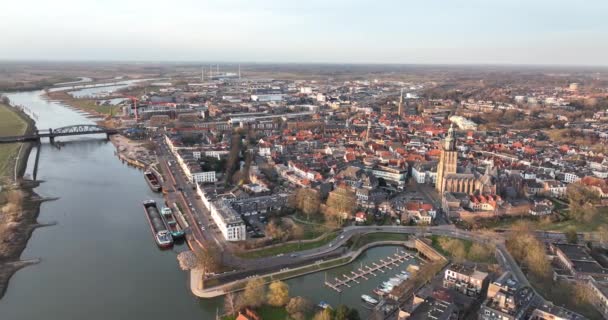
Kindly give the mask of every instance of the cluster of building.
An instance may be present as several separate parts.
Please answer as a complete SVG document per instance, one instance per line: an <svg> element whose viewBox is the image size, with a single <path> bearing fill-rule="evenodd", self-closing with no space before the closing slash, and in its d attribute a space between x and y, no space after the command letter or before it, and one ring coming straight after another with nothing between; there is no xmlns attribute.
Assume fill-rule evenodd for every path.
<svg viewBox="0 0 608 320"><path fill-rule="evenodd" d="M272 180L282 188L269 188L267 170L254 176L256 183L238 188L241 193L268 196L278 193L294 194L296 188L312 188L324 198L336 187L346 187L356 195L358 210L349 218L363 221L369 214L390 215L401 223L434 223L439 211L452 218L485 217L506 214L546 215L552 213L553 207L545 198L565 196L568 183L583 183L593 188L604 198L608 198L608 158L588 146L552 141L541 130L504 130L504 126L491 130L480 130L475 119L485 113L503 110L518 112L531 121L551 118L588 137L592 136L599 143L607 143L608 124L600 111L589 125L548 115L573 107L570 100L591 97L577 85L565 88L510 89L507 103L472 98L461 101L423 97L422 90L435 84L377 80L338 81L247 79L217 72L198 81L179 85L165 84L159 89L151 90L123 109L127 117L137 114L149 128L165 128L167 142L178 159L178 164L191 182L204 184L227 179L220 170L209 165L209 158L223 159L229 153L232 131L256 131L255 140L249 143L249 151L254 152L256 165L272 168ZM415 188L426 185L435 189L436 199L428 196L402 201L398 195L409 190L408 183ZM233 205L247 215L261 211L247 206ZM546 106L546 112L531 112L532 105Z"/></svg>
<svg viewBox="0 0 608 320"><path fill-rule="evenodd" d="M545 301L535 293L532 288L521 284L510 272L505 272L492 280L493 275L478 270L474 267L461 264L452 264L443 270L437 280L430 283L414 293L412 303L400 308L397 318L398 320L415 319L431 319L444 320L469 319L492 320L550 320L585 320L584 316Z"/></svg>

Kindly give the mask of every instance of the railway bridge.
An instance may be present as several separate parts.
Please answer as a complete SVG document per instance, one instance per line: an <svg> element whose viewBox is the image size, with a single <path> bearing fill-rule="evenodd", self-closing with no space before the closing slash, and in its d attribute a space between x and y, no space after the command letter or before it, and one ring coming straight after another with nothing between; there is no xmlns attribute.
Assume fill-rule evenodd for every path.
<svg viewBox="0 0 608 320"><path fill-rule="evenodd" d="M17 136L10 136L0 137L0 143L8 143L32 141L39 141L47 136L52 144L54 141L55 137L83 135L100 134L106 134L107 137L119 133L119 130L112 128L108 128L91 124L80 124L78 125L74 125L62 127L54 129L50 128L45 130L37 130L32 134Z"/></svg>

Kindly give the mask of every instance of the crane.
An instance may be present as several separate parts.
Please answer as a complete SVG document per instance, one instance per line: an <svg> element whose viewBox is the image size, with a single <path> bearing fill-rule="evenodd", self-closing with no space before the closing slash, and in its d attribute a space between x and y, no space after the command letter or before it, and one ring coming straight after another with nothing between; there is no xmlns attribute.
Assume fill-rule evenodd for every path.
<svg viewBox="0 0 608 320"><path fill-rule="evenodd" d="M132 96L127 96L127 98L128 98L132 101L134 109L135 117L135 121L138 122L138 113L137 102L140 100L136 97Z"/></svg>

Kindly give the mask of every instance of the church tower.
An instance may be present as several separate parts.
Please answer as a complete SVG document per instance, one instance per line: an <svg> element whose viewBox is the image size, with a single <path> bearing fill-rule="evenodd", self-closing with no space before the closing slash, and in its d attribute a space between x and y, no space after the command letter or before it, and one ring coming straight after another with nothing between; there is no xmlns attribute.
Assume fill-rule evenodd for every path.
<svg viewBox="0 0 608 320"><path fill-rule="evenodd" d="M447 175L457 173L457 158L456 143L453 125L451 125L448 131L448 134L443 143L442 149L441 150L439 163L437 169L436 186L436 190L441 194L443 194L445 187L445 178Z"/></svg>

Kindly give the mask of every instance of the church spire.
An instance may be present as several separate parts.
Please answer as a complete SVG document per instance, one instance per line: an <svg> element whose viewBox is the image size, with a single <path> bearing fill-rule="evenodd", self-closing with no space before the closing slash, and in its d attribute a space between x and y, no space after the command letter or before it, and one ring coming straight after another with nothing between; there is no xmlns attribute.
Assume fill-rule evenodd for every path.
<svg viewBox="0 0 608 320"><path fill-rule="evenodd" d="M444 149L447 151L453 151L456 149L455 146L455 132L454 128L452 123L449 128L447 136L444 141Z"/></svg>

